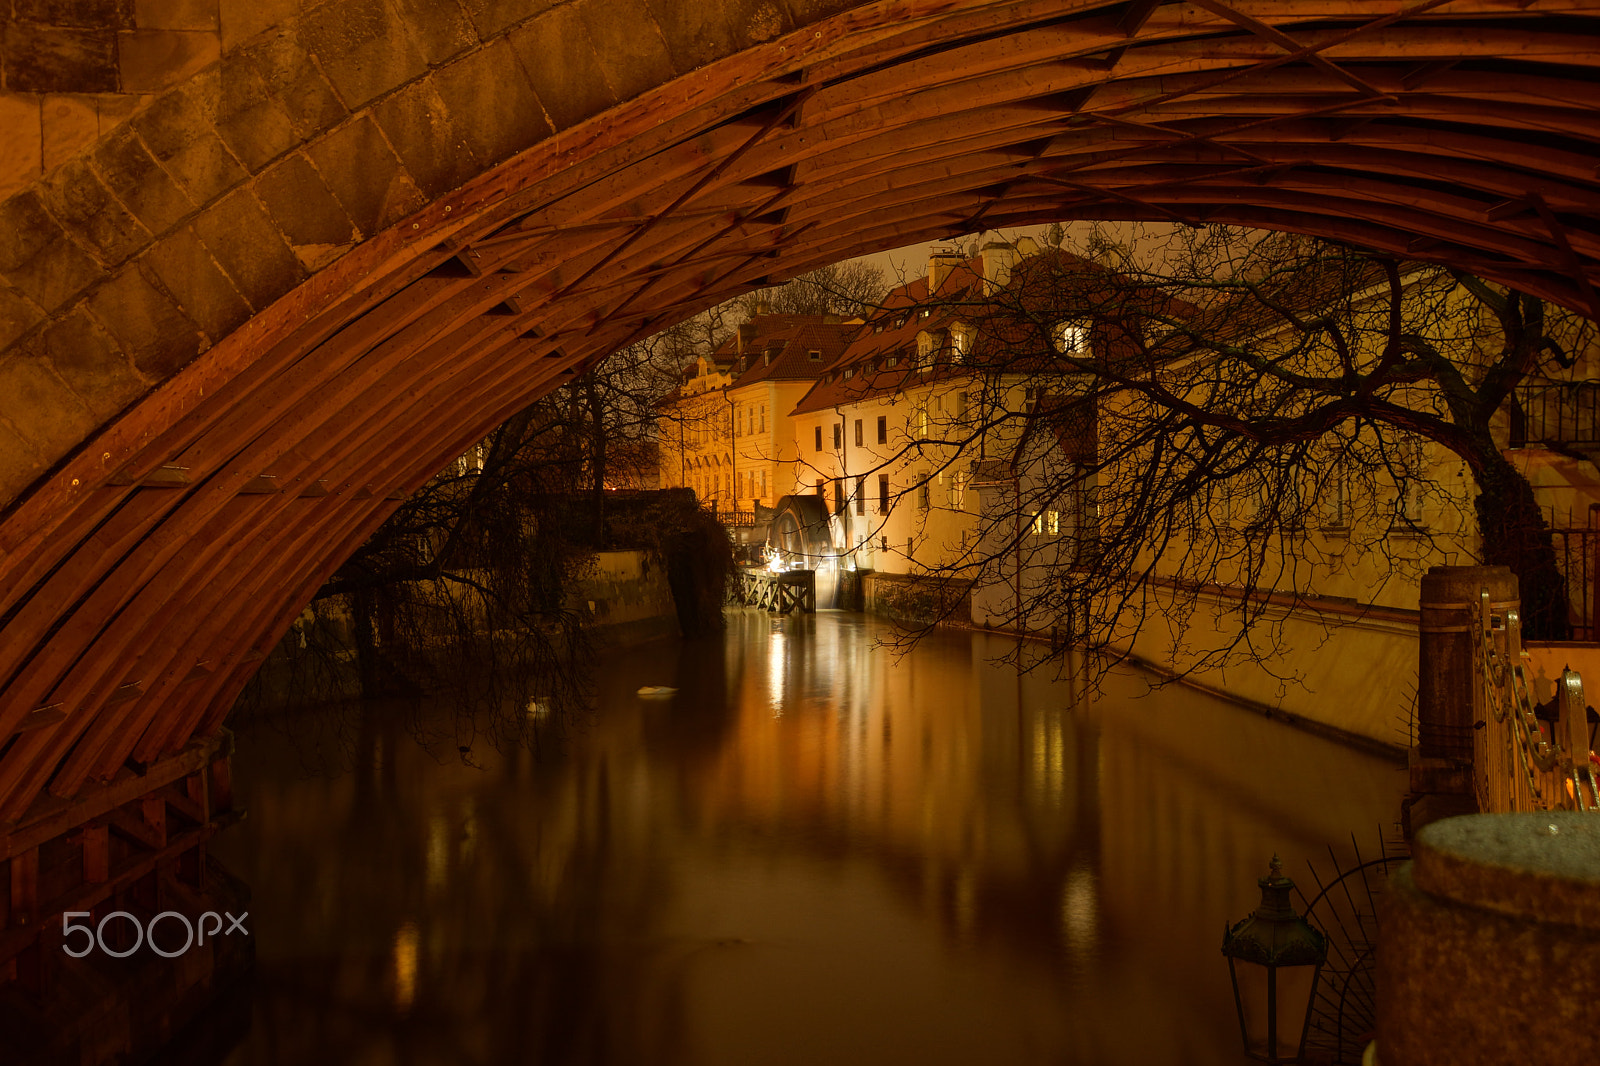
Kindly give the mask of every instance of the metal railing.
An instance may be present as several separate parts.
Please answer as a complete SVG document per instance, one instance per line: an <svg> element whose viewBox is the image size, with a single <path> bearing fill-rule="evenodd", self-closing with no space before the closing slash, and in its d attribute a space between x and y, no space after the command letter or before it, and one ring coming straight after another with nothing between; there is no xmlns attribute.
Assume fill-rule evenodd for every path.
<svg viewBox="0 0 1600 1066"><path fill-rule="evenodd" d="M1554 725L1548 736L1527 678L1527 658L1521 647L1519 614L1514 606L1493 610L1488 589L1481 591L1478 617L1473 627L1477 650L1475 658L1475 759L1476 789L1480 810L1495 813L1548 810L1600 811L1600 784L1592 758L1587 707L1579 674L1566 668L1557 683Z"/></svg>
<svg viewBox="0 0 1600 1066"><path fill-rule="evenodd" d="M1600 446L1600 382L1566 382L1518 387L1511 422L1511 445L1520 447L1530 443Z"/></svg>
<svg viewBox="0 0 1600 1066"><path fill-rule="evenodd" d="M1571 640L1590 642L1600 640L1600 525L1594 524L1595 513L1591 511L1591 525L1586 527L1552 528L1551 534L1558 567L1565 578L1570 614Z"/></svg>

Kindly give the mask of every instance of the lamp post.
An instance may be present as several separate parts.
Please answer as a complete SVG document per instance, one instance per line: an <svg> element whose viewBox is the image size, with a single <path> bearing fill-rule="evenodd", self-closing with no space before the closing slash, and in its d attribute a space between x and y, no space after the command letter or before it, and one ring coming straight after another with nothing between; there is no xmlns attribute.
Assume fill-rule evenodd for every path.
<svg viewBox="0 0 1600 1066"><path fill-rule="evenodd" d="M1250 916L1226 928L1221 951L1228 960L1245 1053L1257 1060L1274 1064L1302 1062L1318 977L1327 954L1327 939L1294 910L1288 896L1295 883L1283 875L1281 860L1274 854L1268 875L1260 880L1261 904Z"/></svg>

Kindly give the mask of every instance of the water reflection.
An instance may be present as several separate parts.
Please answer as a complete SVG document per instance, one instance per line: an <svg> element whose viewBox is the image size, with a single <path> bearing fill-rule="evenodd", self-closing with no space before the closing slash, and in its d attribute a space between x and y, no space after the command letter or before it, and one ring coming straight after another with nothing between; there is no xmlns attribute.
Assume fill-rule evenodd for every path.
<svg viewBox="0 0 1600 1066"><path fill-rule="evenodd" d="M218 847L252 886L260 977L253 1034L228 1062L244 1066L344 1062L445 1063L1238 1063L1237 1038L1219 943L1223 922L1249 911L1268 855L1313 856L1394 818L1404 776L1393 766L1179 688L1148 695L1139 674L1117 674L1104 698L1085 704L1067 687L985 663L1002 649L989 638L940 634L901 659L873 647L874 622L843 613L785 618L738 612L725 641L648 647L614 659L601 674L601 713L556 759L473 751L474 767L412 745L392 708L368 707L347 772L306 775L295 747L270 730L242 736L236 777L251 817ZM671 700L638 699L640 685L674 686Z"/></svg>

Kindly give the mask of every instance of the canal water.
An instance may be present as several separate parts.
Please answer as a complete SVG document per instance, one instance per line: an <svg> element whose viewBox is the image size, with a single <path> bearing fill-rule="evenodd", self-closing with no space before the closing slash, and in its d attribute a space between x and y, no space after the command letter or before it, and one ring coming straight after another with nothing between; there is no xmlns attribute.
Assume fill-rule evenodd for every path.
<svg viewBox="0 0 1600 1066"><path fill-rule="evenodd" d="M474 745L463 761L453 738L427 751L391 707L366 707L337 752L315 751L282 724L243 731L235 764L238 795L250 813L214 849L254 890L250 925L259 959L249 1036L221 1060L231 1066L362 1064L652 1064L658 1066L1240 1063L1238 1036L1221 941L1224 923L1249 913L1273 853L1299 878L1309 857L1326 874L1330 843L1348 863L1353 832L1365 844L1391 832L1406 779L1401 764L1325 740L1180 686L1155 690L1134 670L1116 671L1093 701L1075 698L1072 687L989 662L1008 647L999 637L938 632L901 657L875 640L890 631L872 619L844 612L782 618L734 610L724 639L656 644L609 657L600 673L598 713L537 757ZM640 698L644 685L676 687L670 699Z"/></svg>

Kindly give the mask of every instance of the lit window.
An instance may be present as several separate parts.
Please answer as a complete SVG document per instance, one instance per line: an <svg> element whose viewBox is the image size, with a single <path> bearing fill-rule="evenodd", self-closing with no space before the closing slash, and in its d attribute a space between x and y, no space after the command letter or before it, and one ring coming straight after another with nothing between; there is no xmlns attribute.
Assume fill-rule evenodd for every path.
<svg viewBox="0 0 1600 1066"><path fill-rule="evenodd" d="M1050 510L1046 512L1046 529L1049 535L1053 537L1060 535L1060 512L1056 510Z"/></svg>
<svg viewBox="0 0 1600 1066"><path fill-rule="evenodd" d="M1043 531L1043 513L1033 513L1031 520L1031 532L1035 535L1042 535Z"/></svg>
<svg viewBox="0 0 1600 1066"><path fill-rule="evenodd" d="M1079 354L1088 352L1089 325L1086 321L1079 319L1058 322L1053 329L1053 341L1057 351L1063 354Z"/></svg>
<svg viewBox="0 0 1600 1066"><path fill-rule="evenodd" d="M965 493L969 475L963 471L952 472L947 477L947 506L955 510L963 510L965 502Z"/></svg>

